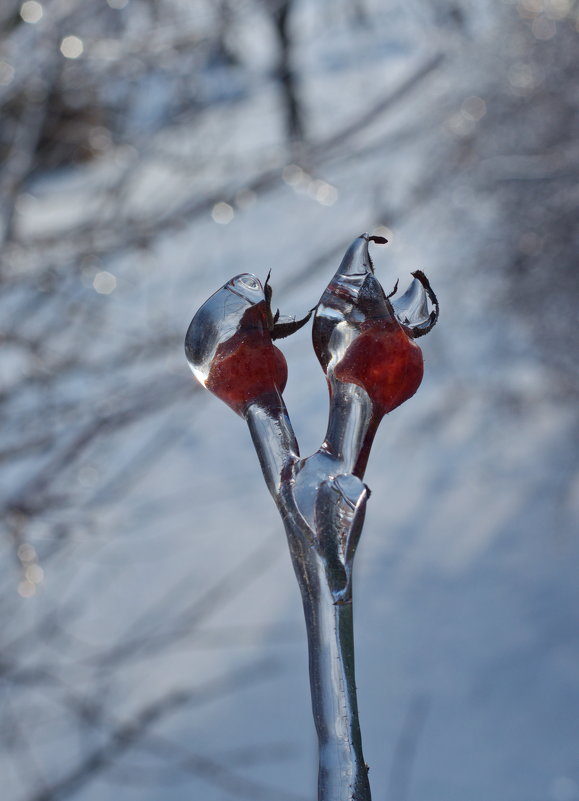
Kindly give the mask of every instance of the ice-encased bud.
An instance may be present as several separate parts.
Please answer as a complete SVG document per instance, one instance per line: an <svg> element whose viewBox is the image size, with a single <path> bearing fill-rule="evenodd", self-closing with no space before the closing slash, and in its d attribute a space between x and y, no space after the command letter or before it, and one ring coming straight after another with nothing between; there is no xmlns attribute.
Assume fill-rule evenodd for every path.
<svg viewBox="0 0 579 801"><path fill-rule="evenodd" d="M241 274L233 278L207 300L196 313L187 331L185 345L187 360L194 375L202 384L242 416L249 404L260 400L264 403L284 390L287 377L287 366L283 354L273 344L271 338L269 308L261 281L251 274Z"/></svg>
<svg viewBox="0 0 579 801"><path fill-rule="evenodd" d="M328 379L331 393L336 389L336 382L360 386L366 391L374 406L375 412L380 415L391 411L414 394L421 382L423 374L423 361L420 348L414 343L415 329L424 334L435 324L427 302L435 297L423 273L415 273L414 281L395 307L376 278L368 250L369 236L364 234L352 243L321 299L315 314L313 329L313 341L316 354Z"/></svg>
<svg viewBox="0 0 579 801"><path fill-rule="evenodd" d="M379 318L385 314L387 309L384 294L378 281L374 277L372 264L368 250L368 239L366 233L356 239L347 250L338 269L321 297L314 316L313 333L313 343L316 354L326 374L342 358L348 347L359 334L359 327L366 319L374 317Z"/></svg>

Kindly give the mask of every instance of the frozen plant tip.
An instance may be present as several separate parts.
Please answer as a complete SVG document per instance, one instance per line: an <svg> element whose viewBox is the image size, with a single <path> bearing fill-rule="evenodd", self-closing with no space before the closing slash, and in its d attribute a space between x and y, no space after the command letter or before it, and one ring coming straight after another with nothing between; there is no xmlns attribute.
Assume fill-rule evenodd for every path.
<svg viewBox="0 0 579 801"><path fill-rule="evenodd" d="M187 333L185 344L187 358L194 374L202 384L243 416L250 403L274 398L284 390L287 379L287 366L285 358L271 340L285 337L302 327L309 319L311 312L298 322L279 323L279 310L272 316L271 305L272 291L268 277L264 287L254 275L244 274L234 277L208 299L199 310L192 321Z"/></svg>
<svg viewBox="0 0 579 801"><path fill-rule="evenodd" d="M345 384L352 383L364 388L377 413L382 415L391 411L413 395L420 385L423 374L422 354L414 338L431 330L438 316L438 303L424 274L417 270L409 288L399 300L390 300L396 290L387 296L375 276L368 252L368 241L360 237L351 245L334 277L323 294L316 311L313 336L315 350L332 390L338 382ZM429 301L435 306L430 312Z"/></svg>
<svg viewBox="0 0 579 801"><path fill-rule="evenodd" d="M424 274L417 270L408 289L399 299L395 299L397 283L393 291L387 296L376 277L368 249L369 236L363 235L352 243L317 306L313 328L314 349L327 378L330 392L330 415L327 435L323 447L330 453L349 453L348 469L358 475L363 475L374 435L383 416L392 411L415 394L423 378L423 360L421 350L413 339L430 331L438 319L438 302Z"/></svg>
<svg viewBox="0 0 579 801"><path fill-rule="evenodd" d="M269 274L264 285L253 275L243 273L230 280L201 306L188 328L185 344L187 360L197 379L247 421L268 488L281 514L302 599L308 637L312 705L319 746L318 801L370 801L370 787L362 750L355 685L352 604L352 569L370 491L362 481L375 432L382 418L416 393L423 376L423 358L415 339L429 332L438 319L438 302L423 272L416 271L407 292L396 298L396 288L388 296L375 276L368 248L370 242L385 244L384 238L363 234L352 243L315 309L312 344L328 381L330 396L329 421L324 441L316 453L302 459L282 396L287 380L287 363L273 340L289 336L307 322L312 312L299 321L280 322L279 312L272 314Z"/></svg>

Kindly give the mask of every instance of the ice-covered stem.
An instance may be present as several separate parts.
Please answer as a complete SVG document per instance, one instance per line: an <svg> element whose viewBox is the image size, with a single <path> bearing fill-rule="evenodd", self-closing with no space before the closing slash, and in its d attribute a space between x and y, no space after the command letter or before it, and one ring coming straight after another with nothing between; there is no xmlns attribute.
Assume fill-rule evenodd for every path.
<svg viewBox="0 0 579 801"><path fill-rule="evenodd" d="M362 749L355 684L353 627L351 593L351 573L354 554L362 526L368 492L362 481L351 474L328 478L329 462L314 455L308 459L283 458L284 446L293 436L287 415L280 409L274 411L262 408L256 403L249 406L246 417L267 483L284 522L292 561L301 592L308 638L310 681L313 714L319 742L318 801L370 801L370 789Z"/></svg>
<svg viewBox="0 0 579 801"><path fill-rule="evenodd" d="M317 306L313 332L314 348L327 377L330 394L330 411L326 438L318 451L306 459L300 459L298 445L281 395L288 375L285 359L271 341L288 335L306 322L280 323L271 310L271 287L248 274L236 276L210 298L195 315L186 336L186 354L196 378L247 421L267 485L283 519L295 572L300 586L307 628L312 706L319 743L319 801L370 801L370 789L362 749L355 685L352 604L352 568L370 490L361 482L374 436L381 418L414 394L422 378L422 355L412 338L427 333L437 321L438 304L424 274L417 272L408 292L392 303L374 276L367 243L384 240L364 234L353 242Z"/></svg>
<svg viewBox="0 0 579 801"><path fill-rule="evenodd" d="M298 444L284 403L279 396L279 403L271 403L267 406L257 402L250 404L246 410L245 416L267 486L278 506L280 506L282 488L291 477L296 461L299 456Z"/></svg>
<svg viewBox="0 0 579 801"><path fill-rule="evenodd" d="M353 615L352 603L337 603L328 580L328 570L324 557L313 549L303 548L303 540L296 541L288 534L292 557L302 596L308 639L311 700L319 747L318 801L370 801L371 796L366 766L363 755L357 703L354 663Z"/></svg>

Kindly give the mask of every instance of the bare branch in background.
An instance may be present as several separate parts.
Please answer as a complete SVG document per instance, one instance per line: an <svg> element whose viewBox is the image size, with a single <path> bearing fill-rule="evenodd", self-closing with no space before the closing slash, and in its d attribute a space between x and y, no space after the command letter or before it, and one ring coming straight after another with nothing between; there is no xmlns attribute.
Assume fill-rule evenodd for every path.
<svg viewBox="0 0 579 801"><path fill-rule="evenodd" d="M173 713L194 709L200 694L219 699L206 682L218 657L231 660L232 677L245 665L247 685L270 676L258 656L262 643L288 649L302 637L293 619L271 627L246 615L244 592L258 596L284 548L267 520L265 532L243 554L234 533L220 531L209 507L191 512L192 481L183 492L184 472L201 481L200 504L211 478L198 444L207 434L210 410L182 364L182 328L214 274L245 258L258 240L270 258L284 249L275 291L297 294L303 281L317 281L352 237L336 220L363 214L369 223L401 230L409 219L435 241L430 211L448 206L456 241L445 244L444 269L455 269L467 287L468 270L499 286L493 298L515 314L553 378L544 390L568 399L579 393L575 339L577 207L577 2L498 4L450 0L435 7L420 0L386 9L376 0L349 2L121 0L85 4L71 0L4 0L0 5L0 550L0 676L2 801L93 796L95 779L138 784L140 763L161 781L191 783L228 797L283 798L282 792L259 772L275 755L259 737L238 750L198 729L194 713L185 748ZM415 701L393 756L390 793L398 799L411 797L412 759L426 714ZM230 477L217 503L242 496L253 515L255 501L241 475L238 487ZM570 470L558 507L562 516L575 510L575 474ZM485 227L484 248L470 246L474 224ZM297 759L301 745L287 735L287 760ZM176 664L191 677L182 697L172 688L184 686ZM162 688L146 684L151 673L167 678ZM176 533L186 518L187 551ZM232 679L230 699L246 684ZM265 274L274 261L250 269Z"/></svg>

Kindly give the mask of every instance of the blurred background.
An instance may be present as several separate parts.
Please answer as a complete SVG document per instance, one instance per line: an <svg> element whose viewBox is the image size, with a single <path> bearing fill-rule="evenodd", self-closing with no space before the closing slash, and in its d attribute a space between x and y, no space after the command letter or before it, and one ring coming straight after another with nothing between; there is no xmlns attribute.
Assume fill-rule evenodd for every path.
<svg viewBox="0 0 579 801"><path fill-rule="evenodd" d="M365 753L376 801L579 801L579 496L578 399L579 4L574 0L97 0L3 0L0 11L0 520L0 784L2 801L192 801L314 801L316 760L301 604L279 518L263 482L246 427L237 416L194 382L183 357L183 335L197 307L235 273L272 271L275 309L301 316L316 303L349 243L364 230L388 236L389 246L374 249L375 267L387 291L424 269L440 298L441 322L422 343L427 369L420 393L382 422L365 479L373 491L355 573L357 672ZM304 456L318 448L325 430L328 394L305 328L282 345L291 371L285 397Z"/></svg>

